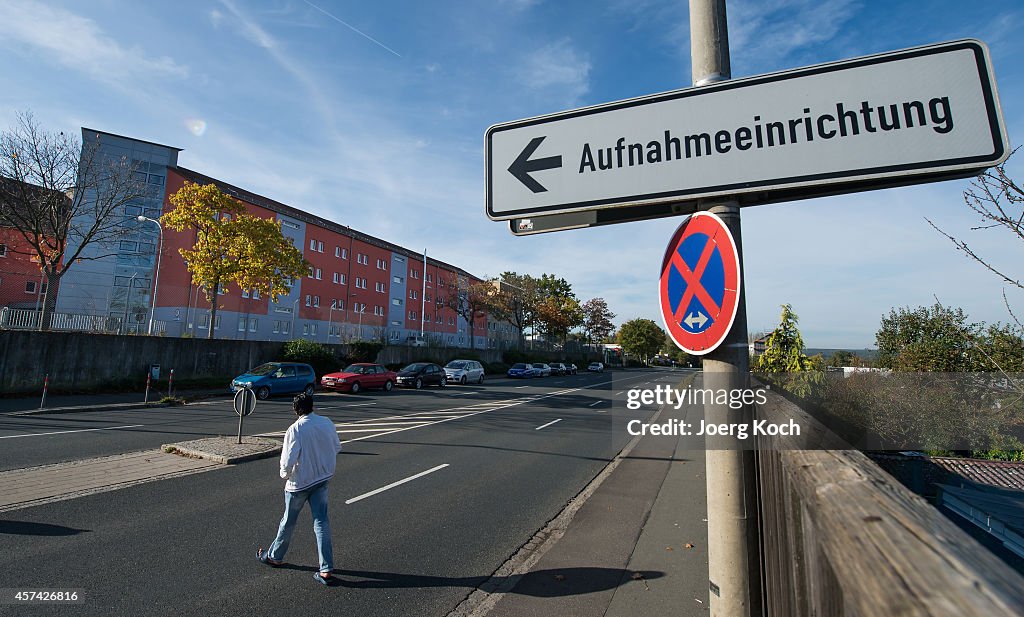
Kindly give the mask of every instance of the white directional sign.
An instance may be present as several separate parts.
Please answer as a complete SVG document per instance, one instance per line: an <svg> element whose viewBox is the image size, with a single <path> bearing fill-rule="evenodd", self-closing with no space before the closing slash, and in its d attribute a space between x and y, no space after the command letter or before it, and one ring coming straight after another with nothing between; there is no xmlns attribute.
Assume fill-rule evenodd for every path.
<svg viewBox="0 0 1024 617"><path fill-rule="evenodd" d="M650 205L649 214L620 217L623 221L672 215L681 209L666 204L693 203L700 198L734 196L748 205L967 176L1004 161L1009 151L986 46L977 40L962 40L665 93L492 126L486 131L486 212L492 220L517 220L512 231L531 232L523 218Z"/></svg>

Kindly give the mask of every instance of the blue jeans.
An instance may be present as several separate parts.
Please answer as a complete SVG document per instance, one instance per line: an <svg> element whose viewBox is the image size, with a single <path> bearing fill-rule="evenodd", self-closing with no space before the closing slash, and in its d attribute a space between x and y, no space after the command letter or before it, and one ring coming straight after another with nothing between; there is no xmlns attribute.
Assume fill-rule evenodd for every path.
<svg viewBox="0 0 1024 617"><path fill-rule="evenodd" d="M328 482L325 481L302 490L291 492L285 490L285 509L276 537L269 550L269 558L278 561L282 560L287 552L298 516L304 504L308 499L313 520L313 527L316 537L321 573L330 573L333 569L333 553L330 526L328 515Z"/></svg>

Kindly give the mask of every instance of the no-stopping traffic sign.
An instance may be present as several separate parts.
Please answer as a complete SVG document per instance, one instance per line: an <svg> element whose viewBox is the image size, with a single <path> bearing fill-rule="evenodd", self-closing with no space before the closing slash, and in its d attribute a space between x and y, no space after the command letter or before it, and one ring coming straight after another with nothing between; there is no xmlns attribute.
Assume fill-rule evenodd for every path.
<svg viewBox="0 0 1024 617"><path fill-rule="evenodd" d="M704 355L718 347L729 332L736 316L739 301L740 271L737 248L730 232L722 220L714 214L702 212L691 215L678 228L669 243L661 267L659 293L662 318L669 334L678 347L693 355Z"/></svg>

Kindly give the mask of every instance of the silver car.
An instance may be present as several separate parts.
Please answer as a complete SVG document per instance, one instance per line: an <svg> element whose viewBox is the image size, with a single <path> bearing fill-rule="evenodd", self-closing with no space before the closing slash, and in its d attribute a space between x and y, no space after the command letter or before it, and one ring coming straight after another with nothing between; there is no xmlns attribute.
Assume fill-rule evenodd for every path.
<svg viewBox="0 0 1024 617"><path fill-rule="evenodd" d="M536 375L540 377L547 377L551 376L552 372L551 368L548 364L544 363L533 363L532 366L534 370Z"/></svg>
<svg viewBox="0 0 1024 617"><path fill-rule="evenodd" d="M446 378L449 383L457 383L462 384L473 383L482 384L484 381L485 371L480 362L473 360L465 360L457 359L449 362L444 368Z"/></svg>

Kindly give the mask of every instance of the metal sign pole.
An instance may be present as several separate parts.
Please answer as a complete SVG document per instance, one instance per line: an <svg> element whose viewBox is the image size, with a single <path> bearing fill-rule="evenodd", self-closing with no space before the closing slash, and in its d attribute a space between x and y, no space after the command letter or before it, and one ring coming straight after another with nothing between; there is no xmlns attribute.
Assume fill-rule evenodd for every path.
<svg viewBox="0 0 1024 617"><path fill-rule="evenodd" d="M756 617L762 614L759 537L756 494L756 462L753 450L743 450L737 438L728 438L706 441L706 475L708 512L710 614L714 617ZM721 345L703 358L704 389L734 391L749 387L749 365L745 303L742 270L742 246L739 203L735 199L704 204L700 207L719 216L730 230L735 242L740 264L740 295L736 318L728 335ZM731 78L725 0L689 0L693 86L702 86ZM751 420L751 409L731 410L727 404L718 405L705 403L705 419L709 422L743 423Z"/></svg>
<svg viewBox="0 0 1024 617"><path fill-rule="evenodd" d="M256 404L256 399L255 394L252 390L250 385L236 391L233 401L233 408L239 418L237 441L238 445L242 443L243 420L245 416L249 415L254 411Z"/></svg>

